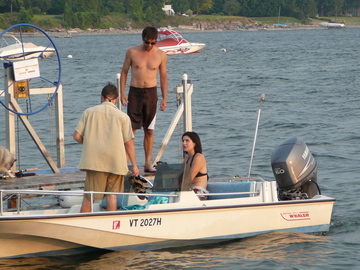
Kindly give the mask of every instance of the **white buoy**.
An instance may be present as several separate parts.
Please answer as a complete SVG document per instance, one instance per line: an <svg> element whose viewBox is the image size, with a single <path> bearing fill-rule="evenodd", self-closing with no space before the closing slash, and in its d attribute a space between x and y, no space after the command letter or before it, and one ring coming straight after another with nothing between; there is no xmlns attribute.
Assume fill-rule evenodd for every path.
<svg viewBox="0 0 360 270"><path fill-rule="evenodd" d="M68 55L67 58L73 58L73 56L72 55Z"/></svg>
<svg viewBox="0 0 360 270"><path fill-rule="evenodd" d="M221 50L222 52L226 52L227 51L226 48L222 48Z"/></svg>

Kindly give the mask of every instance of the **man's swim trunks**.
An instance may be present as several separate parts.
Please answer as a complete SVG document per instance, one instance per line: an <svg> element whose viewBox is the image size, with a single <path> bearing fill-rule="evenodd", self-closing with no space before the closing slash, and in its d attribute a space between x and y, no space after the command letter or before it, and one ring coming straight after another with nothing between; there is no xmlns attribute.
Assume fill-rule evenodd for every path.
<svg viewBox="0 0 360 270"><path fill-rule="evenodd" d="M127 114L128 114L131 120L132 124L132 128L133 130L142 128L147 129L154 129L155 125L157 105L158 98L157 93L157 87L145 88L139 88L131 86L130 87L128 98Z"/></svg>

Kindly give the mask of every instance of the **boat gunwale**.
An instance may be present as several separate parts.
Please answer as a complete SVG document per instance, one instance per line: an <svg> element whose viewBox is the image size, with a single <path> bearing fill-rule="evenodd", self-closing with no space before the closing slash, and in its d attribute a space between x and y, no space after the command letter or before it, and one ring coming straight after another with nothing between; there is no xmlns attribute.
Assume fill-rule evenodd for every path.
<svg viewBox="0 0 360 270"><path fill-rule="evenodd" d="M268 202L245 204L240 203L238 204L225 205L213 206L206 206L203 200L204 204L200 206L185 207L174 209L168 209L170 208L162 209L146 209L128 210L106 211L82 213L74 213L39 215L22 215L21 212L15 215L0 215L0 221L5 220L18 220L41 219L51 219L64 218L85 217L104 216L131 215L135 215L153 213L165 213L178 212L195 211L202 210L206 211L220 209L243 208L250 208L262 206L263 207L267 207L283 205L324 203L334 203L337 199L323 195L321 194L322 198L309 199L305 200L292 200L284 201ZM229 199L220 199L223 200L230 200Z"/></svg>

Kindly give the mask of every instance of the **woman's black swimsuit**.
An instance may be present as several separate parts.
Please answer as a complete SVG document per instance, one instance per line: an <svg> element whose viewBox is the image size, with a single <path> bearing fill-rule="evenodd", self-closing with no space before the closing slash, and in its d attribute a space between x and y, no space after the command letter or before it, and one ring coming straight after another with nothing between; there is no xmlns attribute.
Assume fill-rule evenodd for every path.
<svg viewBox="0 0 360 270"><path fill-rule="evenodd" d="M204 173L198 172L196 176L195 175L195 179L196 177L207 176L207 181L209 178L208 173ZM195 153L192 158L191 162L190 163L190 167L192 167L192 165L194 158L197 153ZM188 164L189 158L186 163Z"/></svg>

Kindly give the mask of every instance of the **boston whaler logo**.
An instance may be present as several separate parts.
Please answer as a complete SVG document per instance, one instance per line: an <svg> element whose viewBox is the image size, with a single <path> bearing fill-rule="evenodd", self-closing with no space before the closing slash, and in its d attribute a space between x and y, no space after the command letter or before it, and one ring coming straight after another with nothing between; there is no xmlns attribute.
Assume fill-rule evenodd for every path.
<svg viewBox="0 0 360 270"><path fill-rule="evenodd" d="M120 220L115 220L117 221L113 221L113 228L111 229L115 230L120 229Z"/></svg>
<svg viewBox="0 0 360 270"><path fill-rule="evenodd" d="M281 213L282 218L287 221L307 220L308 220L312 219L310 217L309 211L305 211L303 212L291 212Z"/></svg>

